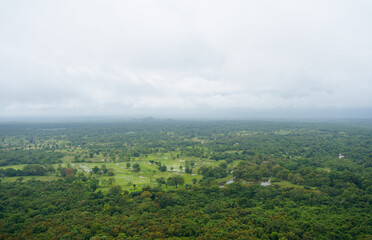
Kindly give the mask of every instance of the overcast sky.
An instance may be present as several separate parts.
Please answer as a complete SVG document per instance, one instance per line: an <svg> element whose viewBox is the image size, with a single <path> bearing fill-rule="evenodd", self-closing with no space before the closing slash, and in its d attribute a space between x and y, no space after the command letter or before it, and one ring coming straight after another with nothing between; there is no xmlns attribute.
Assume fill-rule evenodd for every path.
<svg viewBox="0 0 372 240"><path fill-rule="evenodd" d="M145 115L174 117L192 115L226 117L230 114L261 112L296 112L361 111L365 115L372 116L372 0L349 1L337 0L286 1L276 0L238 1L232 0L170 1L96 1L6 0L0 2L0 117L55 116L120 116Z"/></svg>

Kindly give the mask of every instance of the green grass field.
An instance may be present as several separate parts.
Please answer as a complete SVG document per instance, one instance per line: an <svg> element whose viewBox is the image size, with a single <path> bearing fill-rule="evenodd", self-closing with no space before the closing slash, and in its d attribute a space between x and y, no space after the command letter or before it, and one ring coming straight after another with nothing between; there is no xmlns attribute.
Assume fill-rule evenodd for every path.
<svg viewBox="0 0 372 240"><path fill-rule="evenodd" d="M183 176L185 180L185 184L193 184L193 179L201 180L202 176L197 174L197 170L202 166L207 166L216 167L222 162L208 159L200 159L188 157L176 158L173 156L177 156L177 152L170 152L172 153L157 154L153 154L142 157L133 158L130 162L109 162L110 158L102 155L96 155L92 158L86 159L91 162L74 162L74 158L72 154L68 154L62 159L64 163L58 164L52 164L56 170L59 166L65 167L69 166L77 170L78 173L82 173L87 176L91 176L100 180L100 185L98 189L106 193L112 185L120 185L124 190L131 191L147 186L155 187L159 185L155 179L163 177L165 180L170 177L178 174ZM32 179L44 181L50 181L64 178L55 173L47 176L24 176L22 181L27 181ZM108 169L113 169L114 175L109 177L107 174L92 174L91 171L96 166L101 169L103 164ZM192 174L184 173L186 162L194 161L195 163ZM232 173L226 177L218 180L218 184L222 186L227 182L233 179ZM285 187L300 187L298 186L286 181L272 183ZM150 163L150 160L157 162L167 166L167 171L163 172L158 169L158 165ZM137 162L140 166L141 170L138 172L134 172L132 167L127 168L127 163L130 163L131 166ZM20 165L13 165L0 167L4 169L8 168L21 169L26 165L24 164ZM3 182L15 182L20 177L5 177ZM175 188L167 185L162 185L162 188L167 190ZM228 166L233 167L237 165L239 161L235 161ZM252 184L254 183L241 181L244 184ZM110 185L108 179L113 179L111 184ZM182 172L179 166L183 167Z"/></svg>
<svg viewBox="0 0 372 240"><path fill-rule="evenodd" d="M87 176L91 176L100 180L100 189L105 192L112 186L108 184L107 180L111 178L114 179L113 185L119 185L125 190L132 191L135 189L140 189L144 186L149 186L153 187L158 186L156 179L162 177L166 179L170 177L178 174L183 176L185 180L185 184L193 184L192 180L195 178L199 180L203 177L197 174L197 170L202 166L218 166L221 162L207 159L185 158L175 158L178 152L171 152L173 153L157 154L152 154L145 157L141 157L135 158L130 161L131 166L137 162L140 166L141 169L138 173L133 171L132 167L127 168L127 162L117 162L119 163L107 162L110 159L101 155L97 155L88 160L95 162L84 162L80 163L73 162L74 158L72 155L66 155L63 159L63 164L53 164L54 168L56 169L60 166L66 167L71 166L79 172L83 173ZM56 174L52 174L47 176L25 176L23 181L27 181L31 179L46 181L61 179L64 179ZM113 169L114 173L114 176L109 176L106 174L91 174L90 171L96 166L101 169L103 164L108 169ZM195 163L192 174L184 173L186 161L194 161ZM159 170L157 165L149 162L151 160L167 166L167 171L163 172ZM13 165L0 167L4 169L8 168L21 169L26 165ZM15 182L20 177L5 177L4 182ZM227 181L233 177L229 176L224 179L219 179L220 182ZM163 185L163 189L170 189L175 188L169 186ZM179 166L183 167L182 172Z"/></svg>
<svg viewBox="0 0 372 240"><path fill-rule="evenodd" d="M155 179L163 177L165 180L170 177L178 174L183 176L185 180L185 184L193 184L193 179L201 180L202 176L197 174L198 170L201 166L206 166L215 167L223 162L207 159L201 159L193 157L186 157L176 158L179 152L159 153L133 158L128 162L112 162L109 156L103 156L101 153L90 158L85 158L85 162L74 162L74 154L85 154L87 153L79 149L69 150L63 150L66 154L62 159L62 163L52 165L56 170L59 166L66 167L71 167L77 170L77 173L83 173L86 177L90 176L100 180L100 185L98 189L106 193L112 185L120 185L124 190L131 191L147 186L155 187L159 185ZM57 172L46 176L27 176L23 177L23 181L27 181L32 179L46 181L64 179ZM109 177L107 174L93 174L92 169L96 166L101 169L103 164L108 169L113 169L114 175ZM195 163L192 174L185 173L186 162L192 161ZM221 186L234 178L230 173L227 177L217 180L217 183ZM160 163L167 166L167 171L163 172L158 169L158 165L150 163L150 160ZM134 172L132 167L127 168L127 163L131 165L138 163L141 168L139 172ZM298 186L285 181L273 183L275 184L288 187ZM20 165L13 165L0 167L4 169L8 168L21 169L26 165L24 164ZM5 177L3 182L12 182L17 181L18 177ZM167 185L162 185L162 188L169 190L175 188ZM228 166L235 167L240 161L235 161ZM247 181L246 184L253 184ZM180 167L182 165L182 171Z"/></svg>

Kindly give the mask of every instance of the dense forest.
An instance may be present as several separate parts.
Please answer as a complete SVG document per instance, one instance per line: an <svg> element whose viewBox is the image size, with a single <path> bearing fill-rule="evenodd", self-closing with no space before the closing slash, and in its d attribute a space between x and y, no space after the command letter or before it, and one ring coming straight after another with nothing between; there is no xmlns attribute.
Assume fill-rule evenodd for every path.
<svg viewBox="0 0 372 240"><path fill-rule="evenodd" d="M109 122L32 123L0 123L0 239L274 239L372 239L372 209L370 205L372 198L372 122L368 120L328 122L282 121L185 121L144 119L135 121Z"/></svg>

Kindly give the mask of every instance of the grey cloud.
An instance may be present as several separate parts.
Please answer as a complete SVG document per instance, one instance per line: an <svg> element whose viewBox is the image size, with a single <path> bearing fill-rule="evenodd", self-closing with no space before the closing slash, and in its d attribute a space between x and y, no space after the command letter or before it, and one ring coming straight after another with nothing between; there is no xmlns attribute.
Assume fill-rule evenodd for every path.
<svg viewBox="0 0 372 240"><path fill-rule="evenodd" d="M372 109L372 52L370 27L372 20L369 10L372 6L370 1L252 1L86 1L59 1L2 1L0 5L0 116L84 114L89 115L96 114L100 115L161 112L165 115L175 113L177 109L197 113L212 111L249 111L277 109L312 110L332 108L341 109Z"/></svg>

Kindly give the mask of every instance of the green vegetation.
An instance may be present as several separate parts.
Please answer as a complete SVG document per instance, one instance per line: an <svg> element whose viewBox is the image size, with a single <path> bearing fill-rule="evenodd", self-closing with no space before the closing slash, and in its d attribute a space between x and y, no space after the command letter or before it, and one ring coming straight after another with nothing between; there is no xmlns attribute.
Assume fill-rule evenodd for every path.
<svg viewBox="0 0 372 240"><path fill-rule="evenodd" d="M372 239L372 209L370 205L372 198L372 125L370 121L328 123L241 121L167 121L146 120L140 121L92 123L0 123L0 239L234 239Z"/></svg>

